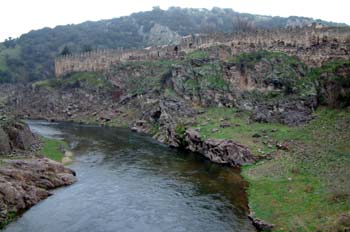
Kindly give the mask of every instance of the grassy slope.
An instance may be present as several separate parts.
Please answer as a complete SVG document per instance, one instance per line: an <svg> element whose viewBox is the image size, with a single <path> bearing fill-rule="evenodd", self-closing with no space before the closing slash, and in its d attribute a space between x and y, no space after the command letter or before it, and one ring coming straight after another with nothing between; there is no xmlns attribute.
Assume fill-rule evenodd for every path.
<svg viewBox="0 0 350 232"><path fill-rule="evenodd" d="M350 223L350 183L349 179L350 175L350 135L350 110L341 111L322 108L315 113L315 119L310 123L301 127L289 127L284 125L250 122L248 113L238 111L234 109L212 108L196 119L203 138L229 138L237 141L249 147L257 155L276 152L277 157L272 160L266 160L251 166L243 167L243 174L250 184L248 192L251 207L258 217L276 225L276 231L314 231L318 230L329 231L341 229ZM277 151L276 144L287 140L289 144L289 151ZM228 122L232 125L227 128L220 128L221 121ZM258 138L252 138L255 133L262 136ZM211 129L220 129L214 134Z"/></svg>

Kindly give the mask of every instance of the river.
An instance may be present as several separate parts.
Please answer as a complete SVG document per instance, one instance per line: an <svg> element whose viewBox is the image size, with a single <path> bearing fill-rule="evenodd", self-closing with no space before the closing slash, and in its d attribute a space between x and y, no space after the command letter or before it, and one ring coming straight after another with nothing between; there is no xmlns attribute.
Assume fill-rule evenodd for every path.
<svg viewBox="0 0 350 232"><path fill-rule="evenodd" d="M37 121L29 121L30 126L33 131L43 136L66 139L75 155L75 162L69 166L77 172L78 182L71 186L55 190L54 195L36 205L26 212L15 222L9 225L4 231L9 232L127 232L131 231L150 232L179 232L251 231L255 230L246 216L247 208L247 199L244 191L245 183L239 174L239 170L214 164L199 155L171 149L155 141L150 137L130 132L126 129L108 128L67 123L49 123Z"/></svg>

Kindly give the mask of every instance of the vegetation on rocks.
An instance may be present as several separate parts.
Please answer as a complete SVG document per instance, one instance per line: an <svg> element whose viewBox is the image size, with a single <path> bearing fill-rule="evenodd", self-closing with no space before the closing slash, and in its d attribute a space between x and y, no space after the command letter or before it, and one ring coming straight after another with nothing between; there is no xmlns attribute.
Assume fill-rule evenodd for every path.
<svg viewBox="0 0 350 232"><path fill-rule="evenodd" d="M305 91L311 92L314 88L309 77L307 76L308 70L307 66L297 58L286 54L282 52L274 52L263 50L262 50L251 53L242 53L228 60L238 65L242 73L251 72L252 70L258 72L254 80L258 83L262 83L266 85L271 85L278 89L282 89L285 94L302 93ZM259 71L263 71L263 76L259 75Z"/></svg>
<svg viewBox="0 0 350 232"><path fill-rule="evenodd" d="M330 106L336 108L341 108L346 107L350 105L350 61L346 60L341 60L337 61L332 61L325 64L318 68L312 69L309 75L310 79L317 83L317 90L318 98L321 104Z"/></svg>
<svg viewBox="0 0 350 232"><path fill-rule="evenodd" d="M114 65L108 75L112 81L118 83L123 90L127 90L129 94L143 94L151 90L155 90L156 89L160 90L161 86L161 82L163 77L170 69L177 62L172 60L152 60L146 61L125 62L118 64Z"/></svg>
<svg viewBox="0 0 350 232"><path fill-rule="evenodd" d="M60 79L51 79L40 81L35 82L31 85L35 88L46 88L50 89L67 88L82 88L98 90L99 89L108 90L112 88L111 84L104 75L100 73L88 72L77 72L67 75Z"/></svg>
<svg viewBox="0 0 350 232"><path fill-rule="evenodd" d="M187 54L186 57L187 60L196 59L202 59L209 58L209 53L205 51L197 50L195 51L194 51L190 53Z"/></svg>

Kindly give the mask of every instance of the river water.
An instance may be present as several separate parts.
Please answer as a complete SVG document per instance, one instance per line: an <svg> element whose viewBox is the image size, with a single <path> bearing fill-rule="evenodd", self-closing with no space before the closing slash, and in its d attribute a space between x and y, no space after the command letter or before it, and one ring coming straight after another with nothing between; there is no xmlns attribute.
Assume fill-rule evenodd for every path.
<svg viewBox="0 0 350 232"><path fill-rule="evenodd" d="M174 150L158 143L149 137L133 133L126 129L106 128L65 123L49 123L31 121L30 126L33 131L43 136L60 138L68 141L75 155L75 162L69 167L77 171L78 183L54 191L54 195L34 206L15 222L9 225L5 232L127 232L131 231L150 232L181 232L196 231L200 232L231 231L255 231L246 216L246 208L247 202L244 190L245 184L239 174L238 170L213 164L199 155Z"/></svg>

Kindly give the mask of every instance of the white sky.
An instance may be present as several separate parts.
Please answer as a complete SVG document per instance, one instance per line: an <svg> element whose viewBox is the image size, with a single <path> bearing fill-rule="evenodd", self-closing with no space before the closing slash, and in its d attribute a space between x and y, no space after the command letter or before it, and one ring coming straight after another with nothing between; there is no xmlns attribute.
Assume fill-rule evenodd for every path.
<svg viewBox="0 0 350 232"><path fill-rule="evenodd" d="M108 19L128 15L135 12L151 10L153 6L159 6L163 9L173 6L200 8L206 8L210 9L214 6L225 8L231 8L238 12L259 14L277 16L303 16L338 22L344 22L350 25L350 0L157 0L73 0L2 0L1 4L0 21L0 42L9 37L17 37L31 30L46 27L53 27L57 25L74 24L89 20L93 21L103 19Z"/></svg>

